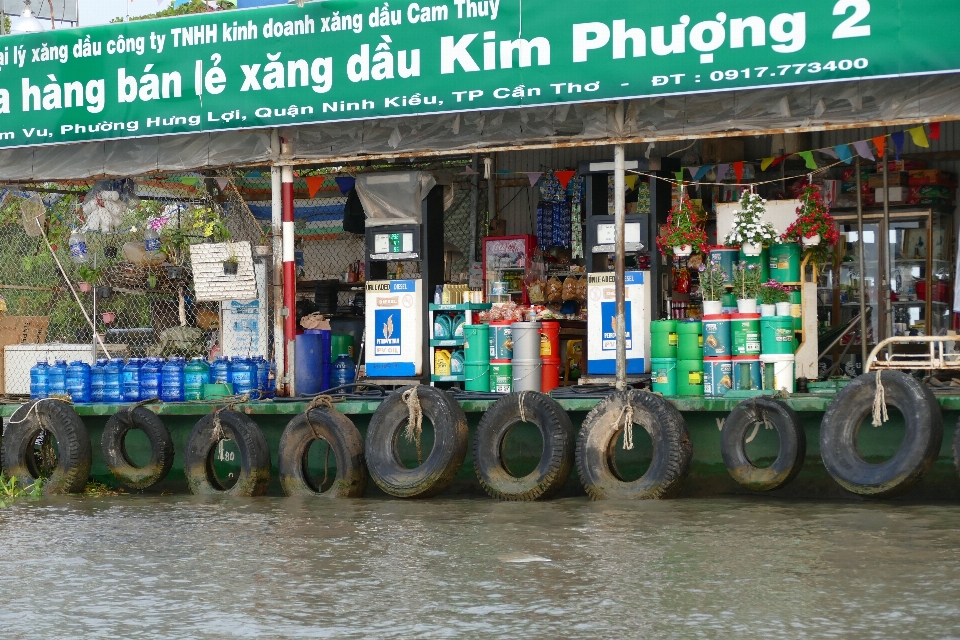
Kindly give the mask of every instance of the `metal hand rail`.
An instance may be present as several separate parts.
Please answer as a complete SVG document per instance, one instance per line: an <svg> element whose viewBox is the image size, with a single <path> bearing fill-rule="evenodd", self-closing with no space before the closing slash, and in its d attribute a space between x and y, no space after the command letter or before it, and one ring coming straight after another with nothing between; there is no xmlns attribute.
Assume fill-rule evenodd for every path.
<svg viewBox="0 0 960 640"><path fill-rule="evenodd" d="M960 336L901 336L884 339L870 353L864 368L865 374L872 369L916 369L939 369L943 370L952 369L960 370L960 354L948 354L945 343L960 342ZM891 352L886 360L877 360L879 352L894 344L929 343L929 352L925 354L896 354Z"/></svg>

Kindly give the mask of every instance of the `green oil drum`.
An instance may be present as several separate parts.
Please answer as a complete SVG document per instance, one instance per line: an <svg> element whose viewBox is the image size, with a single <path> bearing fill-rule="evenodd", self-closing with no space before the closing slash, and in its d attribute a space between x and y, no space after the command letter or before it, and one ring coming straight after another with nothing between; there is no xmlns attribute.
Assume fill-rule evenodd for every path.
<svg viewBox="0 0 960 640"><path fill-rule="evenodd" d="M354 345L354 336L347 334L331 334L331 354L347 354L350 358L355 360Z"/></svg>
<svg viewBox="0 0 960 640"><path fill-rule="evenodd" d="M764 247L760 255L761 256L747 256L741 251L739 255L740 262L745 262L748 264L756 264L761 270L761 282L765 282L770 279L769 262L769 251L768 247Z"/></svg>
<svg viewBox="0 0 960 640"><path fill-rule="evenodd" d="M677 360L674 358L652 358L651 376L652 384L652 390L666 396L677 396L678 375L677 370Z"/></svg>
<svg viewBox="0 0 960 640"><path fill-rule="evenodd" d="M672 358L676 359L678 356L678 345L677 320L660 320L651 323L651 358Z"/></svg>
<svg viewBox="0 0 960 640"><path fill-rule="evenodd" d="M801 250L799 243L789 243L787 244L775 244L769 247L769 275L771 279L786 285L797 285L801 284L800 274Z"/></svg>
<svg viewBox="0 0 960 640"><path fill-rule="evenodd" d="M490 377L490 371L491 365L488 363L475 364L471 363L464 363L464 387L466 391L473 391L488 392L491 390Z"/></svg>
<svg viewBox="0 0 960 640"><path fill-rule="evenodd" d="M760 318L761 344L761 353L771 355L785 355L794 353L794 319L789 316L773 316Z"/></svg>
<svg viewBox="0 0 960 640"><path fill-rule="evenodd" d="M802 324L802 295L800 291L790 291L791 315L794 320L794 331L801 331L803 327Z"/></svg>
<svg viewBox="0 0 960 640"><path fill-rule="evenodd" d="M733 389L740 391L754 391L761 390L763 382L760 356L742 356L732 358L733 378Z"/></svg>
<svg viewBox="0 0 960 640"><path fill-rule="evenodd" d="M725 357L729 358L732 354L731 331L731 319L729 315L715 315L713 316L704 316L702 324L702 330L704 341L703 353L705 357Z"/></svg>
<svg viewBox="0 0 960 640"><path fill-rule="evenodd" d="M677 362L677 395L682 396L704 396L704 385L703 364L703 360L685 360Z"/></svg>
<svg viewBox="0 0 960 640"><path fill-rule="evenodd" d="M678 342L678 360L699 360L703 358L703 343L702 324L698 319L697 321L687 321L679 322L677 326Z"/></svg>
<svg viewBox="0 0 960 640"><path fill-rule="evenodd" d="M739 248L731 248L723 246L714 246L710 248L710 259L712 263L719 264L725 273L724 284L728 285L732 284L732 279L733 269L738 260L740 255Z"/></svg>
<svg viewBox="0 0 960 640"><path fill-rule="evenodd" d="M730 357L723 357L721 358L704 358L703 365L704 395L712 397L719 397L724 395L733 388L733 374L732 361Z"/></svg>
<svg viewBox="0 0 960 640"><path fill-rule="evenodd" d="M463 326L464 338L464 355L466 364L488 364L490 359L489 334L489 325L485 324L472 324Z"/></svg>
<svg viewBox="0 0 960 640"><path fill-rule="evenodd" d="M492 392L505 393L511 393L513 377L512 372L512 363L490 363L490 386L489 390Z"/></svg>
<svg viewBox="0 0 960 640"><path fill-rule="evenodd" d="M731 314L731 330L732 356L760 355L761 351L760 320L760 314Z"/></svg>

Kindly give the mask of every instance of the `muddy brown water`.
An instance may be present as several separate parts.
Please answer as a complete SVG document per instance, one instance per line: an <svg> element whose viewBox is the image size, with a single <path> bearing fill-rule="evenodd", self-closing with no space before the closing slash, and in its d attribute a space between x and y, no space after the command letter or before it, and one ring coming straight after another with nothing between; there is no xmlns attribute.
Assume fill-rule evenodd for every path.
<svg viewBox="0 0 960 640"><path fill-rule="evenodd" d="M52 498L0 510L0 577L5 588L0 610L0 636L7 638L369 638L750 637L955 637L960 634L960 508L951 504L900 504L787 501L768 499L694 499L633 503L593 503L579 497L544 503L499 503L488 499L382 500L209 499L125 496L99 499Z"/></svg>

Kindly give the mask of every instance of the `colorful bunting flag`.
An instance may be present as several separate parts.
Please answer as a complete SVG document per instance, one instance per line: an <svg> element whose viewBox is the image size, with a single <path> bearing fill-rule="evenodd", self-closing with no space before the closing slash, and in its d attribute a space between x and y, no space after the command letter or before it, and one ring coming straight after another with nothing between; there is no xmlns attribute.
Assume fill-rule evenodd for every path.
<svg viewBox="0 0 960 640"><path fill-rule="evenodd" d="M871 139L877 151L877 157L881 158L884 156L886 143L886 135L882 136L878 136Z"/></svg>
<svg viewBox="0 0 960 640"><path fill-rule="evenodd" d="M229 178L219 177L220 178L216 178L216 183L217 181L218 186L221 191L225 189L229 183Z"/></svg>
<svg viewBox="0 0 960 640"><path fill-rule="evenodd" d="M737 183L741 184L744 173L744 162L740 161L742 162L737 162L733 163L734 171Z"/></svg>
<svg viewBox="0 0 960 640"><path fill-rule="evenodd" d="M465 170L461 173L464 175L479 175L480 172L475 170L471 167L469 166L465 166Z"/></svg>
<svg viewBox="0 0 960 640"><path fill-rule="evenodd" d="M845 163L849 165L852 160L852 153L848 144L844 144L842 145L838 145L833 148L837 155L840 160Z"/></svg>
<svg viewBox="0 0 960 640"><path fill-rule="evenodd" d="M181 183L188 186L194 186L198 183L200 179L196 177L183 177L179 179Z"/></svg>
<svg viewBox="0 0 960 640"><path fill-rule="evenodd" d="M625 182L628 189L633 190L635 186L637 179L639 176L635 174L626 174L625 177Z"/></svg>
<svg viewBox="0 0 960 640"><path fill-rule="evenodd" d="M767 158L763 158L761 162L761 171L765 171L772 165L775 160L772 156Z"/></svg>
<svg viewBox="0 0 960 640"><path fill-rule="evenodd" d="M309 198L314 198L316 194L323 185L325 178L322 176L310 176L305 178L307 186Z"/></svg>
<svg viewBox="0 0 960 640"><path fill-rule="evenodd" d="M896 160L899 160L904 146L905 140L905 133L901 131L902 132L891 133L891 139L893 140L895 147L895 154Z"/></svg>
<svg viewBox="0 0 960 640"><path fill-rule="evenodd" d="M258 178L262 177L262 175L260 171L255 170L249 172L244 176L247 178Z"/></svg>
<svg viewBox="0 0 960 640"><path fill-rule="evenodd" d="M697 174L696 174L693 179L694 182L698 182L702 180L706 175L713 167L713 165L704 165L698 168Z"/></svg>
<svg viewBox="0 0 960 640"><path fill-rule="evenodd" d="M788 154L780 156L773 161L772 166L774 168L776 167L789 157L792 154Z"/></svg>
<svg viewBox="0 0 960 640"><path fill-rule="evenodd" d="M350 176L336 176L335 180L340 190L343 195L347 195L354 188L355 182L355 178Z"/></svg>
<svg viewBox="0 0 960 640"><path fill-rule="evenodd" d="M559 181L563 189L566 189L568 184L572 178L576 173L576 171L570 170L565 170L563 171L556 171L555 175Z"/></svg>
<svg viewBox="0 0 960 640"><path fill-rule="evenodd" d="M938 141L940 140L941 130L941 123L930 123L930 132L929 137L931 140Z"/></svg>
<svg viewBox="0 0 960 640"><path fill-rule="evenodd" d="M696 176L698 173L701 167L699 166L692 166L687 168L690 174L691 178L691 180L696 181Z"/></svg>
<svg viewBox="0 0 960 640"><path fill-rule="evenodd" d="M819 167L813 157L813 151L803 151L798 153L799 156L805 160L805 165L807 169L815 170Z"/></svg>
<svg viewBox="0 0 960 640"><path fill-rule="evenodd" d="M682 185L684 181L683 176L683 172L682 170L674 174L676 179L677 185Z"/></svg>
<svg viewBox="0 0 960 640"><path fill-rule="evenodd" d="M834 159L839 160L839 156L834 149L830 148L816 150L820 153Z"/></svg>
<svg viewBox="0 0 960 640"><path fill-rule="evenodd" d="M923 125L918 127L912 128L907 130L916 146L923 148L929 148L929 142Z"/></svg>
<svg viewBox="0 0 960 640"><path fill-rule="evenodd" d="M729 163L724 163L717 165L716 181L721 183L728 172L729 168Z"/></svg>
<svg viewBox="0 0 960 640"><path fill-rule="evenodd" d="M529 181L531 187L535 186L540 178L544 172L528 172L524 175L526 175Z"/></svg>
<svg viewBox="0 0 960 640"><path fill-rule="evenodd" d="M875 161L876 159L870 149L869 145L867 141L858 141L853 143L854 148L859 156L867 160L871 161Z"/></svg>

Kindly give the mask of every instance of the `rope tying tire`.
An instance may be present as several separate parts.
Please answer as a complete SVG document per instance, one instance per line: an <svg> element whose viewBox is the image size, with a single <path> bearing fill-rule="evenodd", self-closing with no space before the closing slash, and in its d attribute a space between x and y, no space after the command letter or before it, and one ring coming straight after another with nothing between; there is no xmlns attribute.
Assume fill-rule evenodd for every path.
<svg viewBox="0 0 960 640"><path fill-rule="evenodd" d="M876 371L876 388L872 410L872 426L879 427L888 420L888 414L886 406L885 392L881 380L881 372L878 368Z"/></svg>
<svg viewBox="0 0 960 640"><path fill-rule="evenodd" d="M68 395L66 399L59 397L50 397L37 400L29 409L23 418L16 420L10 419L7 424L10 425L17 425L28 421L31 415L35 413L41 425L43 425L43 421L38 409L37 408L41 403L51 401L62 402L72 406L73 402Z"/></svg>
<svg viewBox="0 0 960 640"><path fill-rule="evenodd" d="M631 450L634 448L633 435L633 408L631 404L626 403L617 419L617 424L620 424L622 419L624 425L623 450Z"/></svg>
<svg viewBox="0 0 960 640"><path fill-rule="evenodd" d="M224 406L217 409L213 414L213 436L216 442L220 443L227 438L220 421L220 413L227 410L234 411L236 404L247 403L250 398L249 394L243 394ZM222 445L220 451L222 455Z"/></svg>
<svg viewBox="0 0 960 640"><path fill-rule="evenodd" d="M418 396L417 385L402 393L401 400L408 406L409 416L404 434L407 442L411 442L415 440L416 444L418 466L423 464L421 445L422 429L422 421L423 415Z"/></svg>
<svg viewBox="0 0 960 640"><path fill-rule="evenodd" d="M759 430L760 424L762 422L765 428L769 430L774 429L774 427L769 420L765 409L755 406L754 421L755 421L754 428L750 436L745 439L744 443L749 443L753 441L757 435Z"/></svg>

